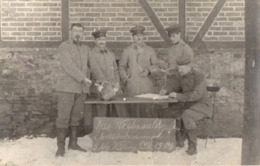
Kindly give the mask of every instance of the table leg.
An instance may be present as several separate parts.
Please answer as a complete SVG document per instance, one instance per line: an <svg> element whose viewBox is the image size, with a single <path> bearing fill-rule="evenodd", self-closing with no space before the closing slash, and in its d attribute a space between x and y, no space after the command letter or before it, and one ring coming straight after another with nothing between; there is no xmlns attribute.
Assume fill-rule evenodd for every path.
<svg viewBox="0 0 260 166"><path fill-rule="evenodd" d="M137 118L140 118L140 104L136 104L136 114Z"/></svg>

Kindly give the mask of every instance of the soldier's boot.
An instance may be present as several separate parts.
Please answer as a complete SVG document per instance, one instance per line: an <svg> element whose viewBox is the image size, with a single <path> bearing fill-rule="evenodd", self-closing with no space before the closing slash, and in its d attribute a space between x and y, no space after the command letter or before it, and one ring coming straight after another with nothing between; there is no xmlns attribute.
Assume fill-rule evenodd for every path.
<svg viewBox="0 0 260 166"><path fill-rule="evenodd" d="M88 151L82 148L77 144L78 132L78 127L76 126L71 126L70 128L71 132L70 130L70 136L69 140L68 149L76 150L79 151L83 152L87 152Z"/></svg>
<svg viewBox="0 0 260 166"><path fill-rule="evenodd" d="M92 133L93 129L93 126L91 125L85 125L84 128L86 136L87 135L91 133Z"/></svg>
<svg viewBox="0 0 260 166"><path fill-rule="evenodd" d="M176 119L176 130L177 128L176 133L176 147L182 148L184 147L184 143L185 137L184 128L182 124L182 120L180 119Z"/></svg>
<svg viewBox="0 0 260 166"><path fill-rule="evenodd" d="M183 133L180 131L176 131L176 147L183 148L184 147L184 143L185 137L184 133Z"/></svg>
<svg viewBox="0 0 260 166"><path fill-rule="evenodd" d="M186 152L188 155L192 155L197 154L197 132L194 128L193 130L187 130L188 138L188 150L187 148Z"/></svg>
<svg viewBox="0 0 260 166"><path fill-rule="evenodd" d="M63 157L65 153L65 142L67 131L67 129L65 128L57 128L57 144L58 148L55 156L58 157Z"/></svg>

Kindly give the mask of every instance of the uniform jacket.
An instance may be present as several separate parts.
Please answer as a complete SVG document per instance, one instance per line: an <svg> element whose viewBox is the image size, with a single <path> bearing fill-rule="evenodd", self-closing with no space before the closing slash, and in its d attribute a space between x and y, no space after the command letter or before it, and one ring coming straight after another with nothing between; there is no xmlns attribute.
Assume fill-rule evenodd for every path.
<svg viewBox="0 0 260 166"><path fill-rule="evenodd" d="M181 39L178 43L179 44L172 45L168 50L167 58L166 58L168 63L168 67L173 68L175 68L177 71L177 67L176 58L179 56L190 56L193 61L193 52L191 48Z"/></svg>
<svg viewBox="0 0 260 166"><path fill-rule="evenodd" d="M173 45L168 49L168 53L166 59L166 60L168 63L167 67L173 69L171 70L170 71L171 75L167 77L167 81L166 85L168 85L163 88L164 89L168 91L172 91L179 92L181 88L180 85L180 81L179 83L180 76L178 71L178 66L176 62L176 58L180 56L190 56L193 62L193 52L191 48L181 39L178 43L178 44Z"/></svg>
<svg viewBox="0 0 260 166"><path fill-rule="evenodd" d="M122 56L121 57L119 65L119 73L122 80L125 86L124 87L124 93L129 96L138 95L138 94L147 93L153 93L155 92L155 88L152 80L150 76L149 75L144 77L141 76L140 73L143 69L147 69L150 70L157 67L158 60L157 59L155 52L151 47L144 44L142 53L138 53L137 47L133 42L133 44L125 49Z"/></svg>
<svg viewBox="0 0 260 166"><path fill-rule="evenodd" d="M67 41L62 43L59 47L57 52L57 56L61 70L61 72L57 78L57 82L54 88L58 91L74 93L87 93L89 92L89 88L83 82L83 80L87 77L89 77L88 60L89 53L89 49L87 46L83 45L76 45L71 41Z"/></svg>
<svg viewBox="0 0 260 166"><path fill-rule="evenodd" d="M197 112L203 113L206 117L211 117L212 115L212 108L211 101L208 95L208 93L206 87L207 87L205 78L204 77L202 74L192 69L190 73L189 73L185 76L181 77L180 84L181 82L182 93L177 93L177 95L176 99L181 102L193 102L189 108ZM188 103L187 103L188 105L190 104Z"/></svg>
<svg viewBox="0 0 260 166"><path fill-rule="evenodd" d="M114 87L116 84L119 85L119 76L118 69L114 54L110 51L108 49L104 49L106 50L105 52L101 50L97 47L94 47L90 52L89 61L91 73L91 78L92 76L93 80L98 80L102 82L107 81L109 81Z"/></svg>

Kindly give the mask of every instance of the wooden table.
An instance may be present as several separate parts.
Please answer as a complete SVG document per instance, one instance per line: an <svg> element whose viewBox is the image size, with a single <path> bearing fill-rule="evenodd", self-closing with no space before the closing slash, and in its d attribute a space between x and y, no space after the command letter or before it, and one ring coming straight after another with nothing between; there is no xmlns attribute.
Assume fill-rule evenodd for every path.
<svg viewBox="0 0 260 166"><path fill-rule="evenodd" d="M154 104L152 105L156 104L173 103L178 103L178 101L177 100L173 98L165 99L150 99L148 98L132 97L118 96L108 101L101 100L96 97L89 97L85 102L85 104L105 104L109 105L110 110L112 110L112 104ZM137 117L140 117L140 113L138 110L137 115Z"/></svg>
<svg viewBox="0 0 260 166"><path fill-rule="evenodd" d="M134 97L130 97L118 96L108 101L100 100L96 98L92 97L86 99L85 104L145 104L149 103L154 104L171 103L175 103L179 102L177 100L173 98L165 99L152 99L146 98Z"/></svg>

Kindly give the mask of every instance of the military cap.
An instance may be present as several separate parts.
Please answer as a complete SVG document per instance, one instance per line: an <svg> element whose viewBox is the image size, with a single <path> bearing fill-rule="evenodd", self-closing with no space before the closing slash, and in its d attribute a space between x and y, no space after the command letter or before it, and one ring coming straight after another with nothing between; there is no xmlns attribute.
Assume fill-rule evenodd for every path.
<svg viewBox="0 0 260 166"><path fill-rule="evenodd" d="M145 30L145 27L139 25L139 26L132 27L130 30L130 31L133 35L138 34L143 34Z"/></svg>
<svg viewBox="0 0 260 166"><path fill-rule="evenodd" d="M181 56L178 56L176 59L176 63L179 65L186 65L190 63L191 63L191 56L189 55L185 55Z"/></svg>
<svg viewBox="0 0 260 166"><path fill-rule="evenodd" d="M171 35L173 33L177 33L181 32L181 28L180 28L179 24L174 24L169 26L165 29L168 33L168 35Z"/></svg>
<svg viewBox="0 0 260 166"><path fill-rule="evenodd" d="M92 31L92 36L94 36L94 38L106 37L107 30L105 29L95 29L93 33Z"/></svg>

